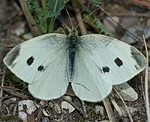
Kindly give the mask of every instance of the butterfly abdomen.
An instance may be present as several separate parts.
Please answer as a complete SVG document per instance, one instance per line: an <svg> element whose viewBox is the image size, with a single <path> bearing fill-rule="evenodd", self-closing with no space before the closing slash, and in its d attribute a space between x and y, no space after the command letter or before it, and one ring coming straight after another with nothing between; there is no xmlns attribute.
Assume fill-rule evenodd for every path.
<svg viewBox="0 0 150 122"><path fill-rule="evenodd" d="M76 52L78 48L79 41L79 37L75 36L70 36L67 38L67 42L69 54L69 69L70 75L69 73L70 77L70 80L74 79L73 78L74 71L75 57Z"/></svg>

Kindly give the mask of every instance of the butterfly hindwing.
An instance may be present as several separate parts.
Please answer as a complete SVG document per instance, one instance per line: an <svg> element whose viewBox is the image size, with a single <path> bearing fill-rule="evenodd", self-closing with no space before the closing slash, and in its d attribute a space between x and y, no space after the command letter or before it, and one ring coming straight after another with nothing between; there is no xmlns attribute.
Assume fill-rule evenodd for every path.
<svg viewBox="0 0 150 122"><path fill-rule="evenodd" d="M24 81L28 83L29 83L29 90L33 96L34 96L41 99L52 99L57 98L65 94L68 84L68 73L67 69L68 65L68 53L67 48L65 43L66 39L66 35L51 33L53 34L47 34L40 36L34 38L19 45L18 45L11 50L4 59L4 62L9 69L17 76ZM59 87L59 89L56 88Z"/></svg>
<svg viewBox="0 0 150 122"><path fill-rule="evenodd" d="M86 101L95 102L103 100L111 91L112 89L112 85L104 81L100 75L101 75L93 61L89 59L88 55L83 52L79 50L79 52L77 52L75 62L75 68L73 80L71 84L74 91L77 96L81 99Z"/></svg>

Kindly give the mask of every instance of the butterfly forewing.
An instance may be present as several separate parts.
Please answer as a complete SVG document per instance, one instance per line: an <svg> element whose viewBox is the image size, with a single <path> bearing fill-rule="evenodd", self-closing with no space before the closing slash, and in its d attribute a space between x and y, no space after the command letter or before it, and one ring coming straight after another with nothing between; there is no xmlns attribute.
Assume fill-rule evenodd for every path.
<svg viewBox="0 0 150 122"><path fill-rule="evenodd" d="M89 35L83 36L81 38L81 44L80 49L81 47L81 52L83 52L88 55L90 61L91 59L93 63L94 62L101 75L100 76L104 81L114 85L122 83L129 80L139 73L146 67L147 63L146 59L140 51L139 51L135 48L121 41L114 38L98 34L93 34Z"/></svg>
<svg viewBox="0 0 150 122"><path fill-rule="evenodd" d="M57 98L63 95L66 91L68 84L68 68L67 70L68 64L68 52L65 41L66 41L66 37L65 35L52 33L53 34L48 34L40 36L39 36L14 47L6 56L4 59L4 62L9 69L17 76L24 81L31 84L29 85L29 89L32 95L38 98L43 99L52 99Z"/></svg>

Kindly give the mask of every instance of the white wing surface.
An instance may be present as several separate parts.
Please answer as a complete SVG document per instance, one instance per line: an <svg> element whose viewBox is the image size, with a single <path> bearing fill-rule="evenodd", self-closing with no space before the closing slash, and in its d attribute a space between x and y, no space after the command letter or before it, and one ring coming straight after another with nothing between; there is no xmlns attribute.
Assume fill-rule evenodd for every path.
<svg viewBox="0 0 150 122"><path fill-rule="evenodd" d="M68 64L68 53L65 41L66 41L66 36L61 34L57 34L53 33L54 34L47 34L40 36L34 38L30 40L20 44L15 47L8 53L4 59L4 62L11 71L18 77L29 84L29 90L34 97L38 98L47 100L48 99L53 99L57 98L61 96L66 92L69 80L68 79L68 68L67 70Z"/></svg>
<svg viewBox="0 0 150 122"><path fill-rule="evenodd" d="M96 102L101 100L107 96L110 92L112 88L112 85L116 85L125 82L129 80L139 73L146 67L147 63L146 59L145 58L140 51L133 47L114 38L98 34L88 34L90 35L81 36L79 46L79 48L76 54L75 67L74 80L73 78L72 85L73 89L76 95L83 100Z"/></svg>
<svg viewBox="0 0 150 122"><path fill-rule="evenodd" d="M83 52L80 52L79 50L79 54L76 54L75 67L74 78L72 82L71 81L72 87L76 95L81 99L87 101L94 102L103 100L111 91L112 89L112 85L104 81L100 75L101 75L99 71L94 62L90 59L89 59L88 55Z"/></svg>

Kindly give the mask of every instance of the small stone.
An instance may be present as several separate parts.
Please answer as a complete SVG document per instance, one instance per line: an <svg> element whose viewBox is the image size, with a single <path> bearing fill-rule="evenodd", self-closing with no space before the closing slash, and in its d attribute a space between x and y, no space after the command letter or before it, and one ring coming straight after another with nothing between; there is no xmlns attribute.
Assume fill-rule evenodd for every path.
<svg viewBox="0 0 150 122"><path fill-rule="evenodd" d="M100 106L101 105L97 105L96 104L95 109L96 114L99 114L104 115L104 107Z"/></svg>
<svg viewBox="0 0 150 122"><path fill-rule="evenodd" d="M48 103L48 104L50 108L53 108L54 106L55 105L51 102Z"/></svg>
<svg viewBox="0 0 150 122"><path fill-rule="evenodd" d="M43 117L42 122L50 122L49 118L47 117Z"/></svg>
<svg viewBox="0 0 150 122"><path fill-rule="evenodd" d="M17 100L17 98L10 98L10 101L16 102Z"/></svg>
<svg viewBox="0 0 150 122"><path fill-rule="evenodd" d="M147 22L147 26L150 26L150 19L148 19Z"/></svg>
<svg viewBox="0 0 150 122"><path fill-rule="evenodd" d="M45 105L45 101L43 100L41 100L39 104L42 106L44 106Z"/></svg>
<svg viewBox="0 0 150 122"><path fill-rule="evenodd" d="M71 105L71 104L65 101L64 100L61 104L61 108L64 109L68 109L70 114L72 112L76 109Z"/></svg>
<svg viewBox="0 0 150 122"><path fill-rule="evenodd" d="M31 33L26 33L28 34L24 34L23 37L25 40L28 40L34 37L33 36Z"/></svg>
<svg viewBox="0 0 150 122"><path fill-rule="evenodd" d="M19 36L25 32L25 23L22 23L19 25L18 26L13 32L15 34L18 36Z"/></svg>
<svg viewBox="0 0 150 122"><path fill-rule="evenodd" d="M27 113L29 114L32 114L32 112L36 110L36 106L34 105L33 101L30 100L23 100L18 102L18 110L19 112L18 113L18 117L21 118L23 120L23 122L26 122L27 121ZM26 112L28 112L26 113ZM24 112L25 111L25 112Z"/></svg>
<svg viewBox="0 0 150 122"><path fill-rule="evenodd" d="M69 101L72 101L72 98L71 97L66 95L66 96L63 97Z"/></svg>
<svg viewBox="0 0 150 122"><path fill-rule="evenodd" d="M111 122L108 120L101 120L103 121L99 121L102 122Z"/></svg>
<svg viewBox="0 0 150 122"><path fill-rule="evenodd" d="M61 113L61 109L59 105L57 103L54 105L54 109L59 115Z"/></svg>
<svg viewBox="0 0 150 122"><path fill-rule="evenodd" d="M50 113L44 109L42 111L45 117L46 115L46 117L50 116Z"/></svg>

